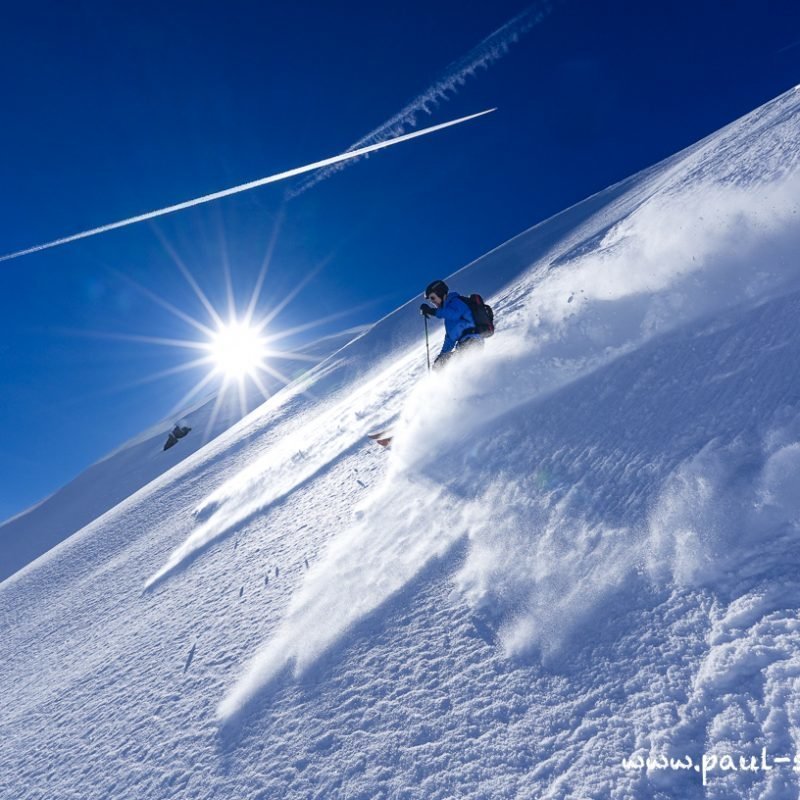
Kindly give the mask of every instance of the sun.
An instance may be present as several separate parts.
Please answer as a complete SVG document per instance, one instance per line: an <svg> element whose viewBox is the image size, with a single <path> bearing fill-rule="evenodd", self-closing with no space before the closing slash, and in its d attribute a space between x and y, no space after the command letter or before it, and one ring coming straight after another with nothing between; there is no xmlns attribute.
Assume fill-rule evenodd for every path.
<svg viewBox="0 0 800 800"><path fill-rule="evenodd" d="M261 334L260 328L239 320L234 320L226 324L219 324L217 330L210 339L209 346L211 361L216 371L229 380L255 376L259 371L263 371L267 354L266 340Z"/></svg>
<svg viewBox="0 0 800 800"><path fill-rule="evenodd" d="M299 348L286 349L281 343L359 310L353 307L275 331L277 318L322 269L327 262L322 262L297 280L292 288L278 299L271 299L268 310L260 309L264 284L283 218L280 214L248 299L240 305L234 293L228 253L223 249L222 267L226 294L224 311L212 302L174 248L159 230L154 230L165 250L206 312L206 318L196 316L134 281L131 277L112 270L115 275L194 330L193 338L169 338L161 336L121 334L85 334L186 350L195 354L181 363L143 377L134 386L187 372L202 370L202 374L173 405L165 417L177 420L204 390L213 398L213 407L207 419L203 441L208 441L218 415L227 404L238 401L240 416L244 417L259 395L266 401L282 388L298 382L298 390L305 395L306 389L299 379L307 375L322 359L313 353L316 342L304 342ZM287 375L282 366L282 362L294 363Z"/></svg>

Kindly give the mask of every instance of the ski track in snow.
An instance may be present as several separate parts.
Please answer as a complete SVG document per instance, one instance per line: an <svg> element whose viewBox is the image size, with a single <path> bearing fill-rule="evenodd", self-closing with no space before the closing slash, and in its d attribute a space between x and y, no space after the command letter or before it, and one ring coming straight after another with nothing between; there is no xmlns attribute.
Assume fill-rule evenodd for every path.
<svg viewBox="0 0 800 800"><path fill-rule="evenodd" d="M498 334L481 354L444 373L425 376L414 301L382 321L310 378L315 398L280 394L207 447L0 586L5 703L0 722L0 797L86 796L116 797L601 798L797 797L793 770L715 775L705 789L696 774L622 769L622 758L720 754L793 755L800 741L796 686L800 669L800 387L795 377L800 351L800 272L797 267L798 93L792 91L668 161L539 225L451 277L452 287L489 293L498 313ZM397 416L395 444L388 453L363 438Z"/></svg>

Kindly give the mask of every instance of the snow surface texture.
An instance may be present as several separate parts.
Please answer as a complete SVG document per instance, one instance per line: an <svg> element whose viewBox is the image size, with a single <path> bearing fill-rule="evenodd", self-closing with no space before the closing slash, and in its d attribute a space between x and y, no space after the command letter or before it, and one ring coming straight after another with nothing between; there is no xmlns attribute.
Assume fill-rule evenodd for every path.
<svg viewBox="0 0 800 800"><path fill-rule="evenodd" d="M684 758L794 757L800 743L800 388L795 369L800 357L799 92L792 90L695 146L527 231L448 279L461 292L481 291L495 307L499 331L480 354L427 376L416 298L231 429L1 585L3 704L0 720L0 797L93 797L601 798L798 797L798 774L789 763L766 771L657 769L659 759ZM396 442L387 452L364 437L392 425Z"/></svg>

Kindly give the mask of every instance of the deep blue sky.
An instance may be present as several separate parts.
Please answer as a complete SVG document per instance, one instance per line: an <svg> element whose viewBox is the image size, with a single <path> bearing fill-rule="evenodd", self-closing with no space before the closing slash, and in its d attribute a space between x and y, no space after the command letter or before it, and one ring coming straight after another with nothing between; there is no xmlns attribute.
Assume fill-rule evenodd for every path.
<svg viewBox="0 0 800 800"><path fill-rule="evenodd" d="M476 5L459 2L219 2L51 3L5 4L0 35L0 187L0 254L9 252L334 155L380 125L432 84L448 66L525 8L527 3L501 0ZM561 209L679 150L796 84L800 78L800 5L796 2L562 2L547 18L419 123L425 126L496 105L501 110L487 118L393 148L355 165L289 202L260 308L275 306L307 272L327 258L327 266L279 317L273 331L353 307L354 313L308 334L309 338L381 317L422 288ZM277 184L164 218L155 227L147 223L1 264L0 520L37 501L125 440L164 416L203 372L192 372L133 388L119 388L185 361L187 352L109 338L71 335L76 332L187 338L194 331L120 277L121 273L205 321L200 307L156 235L169 241L215 303L223 306L222 253L227 254L240 300L252 285L289 185ZM304 365L285 365L291 375Z"/></svg>

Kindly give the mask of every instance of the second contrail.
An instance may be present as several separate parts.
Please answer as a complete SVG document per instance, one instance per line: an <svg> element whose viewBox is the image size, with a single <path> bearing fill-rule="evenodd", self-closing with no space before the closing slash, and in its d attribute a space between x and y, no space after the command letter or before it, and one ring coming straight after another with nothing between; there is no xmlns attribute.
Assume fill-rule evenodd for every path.
<svg viewBox="0 0 800 800"><path fill-rule="evenodd" d="M354 158L418 137L480 117L496 110L489 109L484 111L403 135L335 156L330 158L199 197L160 209L138 215L5 255L0 256L0 262L7 261L144 221L149 220L175 212L292 177Z"/></svg>

